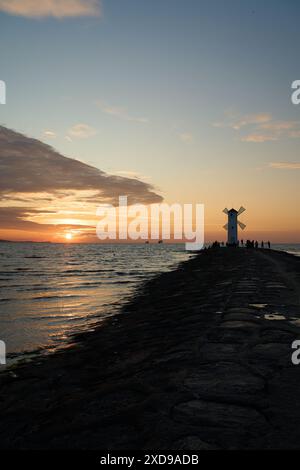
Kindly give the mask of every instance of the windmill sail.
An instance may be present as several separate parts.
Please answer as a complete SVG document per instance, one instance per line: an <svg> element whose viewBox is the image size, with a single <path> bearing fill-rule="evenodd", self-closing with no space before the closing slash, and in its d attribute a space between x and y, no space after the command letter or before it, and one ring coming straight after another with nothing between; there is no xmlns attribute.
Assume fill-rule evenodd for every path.
<svg viewBox="0 0 300 470"><path fill-rule="evenodd" d="M227 208L226 208L222 211L226 214L228 214L228 212L229 212Z"/></svg>
<svg viewBox="0 0 300 470"><path fill-rule="evenodd" d="M246 225L243 223L239 221L238 222L239 227L243 230L246 228Z"/></svg>
<svg viewBox="0 0 300 470"><path fill-rule="evenodd" d="M238 212L238 215L242 214L246 209L242 206L241 206Z"/></svg>

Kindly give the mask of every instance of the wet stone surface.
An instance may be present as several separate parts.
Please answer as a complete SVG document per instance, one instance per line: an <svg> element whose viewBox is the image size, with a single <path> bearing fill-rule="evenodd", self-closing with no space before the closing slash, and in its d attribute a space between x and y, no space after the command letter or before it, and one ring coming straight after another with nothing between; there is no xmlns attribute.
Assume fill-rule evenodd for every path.
<svg viewBox="0 0 300 470"><path fill-rule="evenodd" d="M287 254L265 250L227 249L205 250L172 272L163 274L146 283L138 294L123 309L118 317L112 317L92 332L79 334L68 349L27 364L22 364L0 375L1 398L0 403L0 447L29 449L68 448L119 450L125 449L188 450L272 448L298 448L300 441L300 407L299 402L300 370L291 363L291 343L300 337L299 281L300 277L300 260Z"/></svg>

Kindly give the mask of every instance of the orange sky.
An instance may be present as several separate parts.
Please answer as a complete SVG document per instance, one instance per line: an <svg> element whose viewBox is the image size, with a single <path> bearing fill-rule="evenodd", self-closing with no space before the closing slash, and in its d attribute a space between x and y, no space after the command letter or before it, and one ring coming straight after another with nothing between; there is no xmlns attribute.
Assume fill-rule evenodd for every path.
<svg viewBox="0 0 300 470"><path fill-rule="evenodd" d="M15 241L41 241L77 243L98 242L96 226L100 219L96 214L98 206L104 203L117 207L119 203L119 196L128 196L128 203L143 204L149 207L163 201L163 194L150 184L140 179L108 174L77 160L64 157L47 145L38 140L28 138L23 135L2 127L0 133L2 177L0 187L2 196L0 204L1 225L0 238ZM240 238L247 239L270 240L274 243L286 242L291 243L299 242L300 222L297 212L299 201L298 181L289 178L289 191L277 191L278 177L284 178L283 170L273 169L273 178L263 168L253 172L252 178L238 180L236 186L226 193L226 170L216 170L215 178L207 182L204 174L199 173L198 184L184 181L176 188L175 180L169 189L169 195L177 196L178 200L165 199L165 203L193 204L204 203L205 213L205 241L226 240L226 233L222 226L226 223L226 216L222 211L225 206L239 208L241 204L247 209L240 217L241 221L246 224L246 230L240 233ZM241 200L239 194L245 194ZM229 191L232 198L228 198Z"/></svg>
<svg viewBox="0 0 300 470"><path fill-rule="evenodd" d="M240 218L248 227L239 237L279 242L300 242L299 140L300 136L300 106L292 102L292 83L300 79L295 50L300 38L299 18L300 4L273 0L271 9L267 2L255 1L255 8L250 8L247 1L189 1L189 7L177 0L157 1L154 8L151 2L132 0L117 2L108 0L36 1L0 2L1 81L6 84L6 104L0 104L1 121L6 127L0 127L0 238L15 240L54 241L83 242L96 241L97 207L103 203L117 204L118 196L127 195L131 203L205 204L205 241L226 239L224 207L247 208Z"/></svg>

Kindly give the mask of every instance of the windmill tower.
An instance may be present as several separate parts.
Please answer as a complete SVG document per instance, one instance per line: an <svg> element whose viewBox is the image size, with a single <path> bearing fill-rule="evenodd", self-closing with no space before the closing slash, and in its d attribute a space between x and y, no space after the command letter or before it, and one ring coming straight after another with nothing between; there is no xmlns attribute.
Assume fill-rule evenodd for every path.
<svg viewBox="0 0 300 470"><path fill-rule="evenodd" d="M238 211L233 208L229 210L226 207L223 211L228 217L228 222L225 226L224 224L224 229L227 230L228 237L227 240L227 244L230 246L237 246L238 244L238 225L243 231L245 228L247 226L238 220L238 216L246 210L242 205Z"/></svg>

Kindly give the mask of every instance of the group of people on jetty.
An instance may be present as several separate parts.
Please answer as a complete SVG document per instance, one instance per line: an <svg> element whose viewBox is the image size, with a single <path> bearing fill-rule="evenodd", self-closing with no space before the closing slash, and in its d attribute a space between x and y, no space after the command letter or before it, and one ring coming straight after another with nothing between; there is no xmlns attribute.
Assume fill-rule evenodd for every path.
<svg viewBox="0 0 300 470"><path fill-rule="evenodd" d="M259 243L256 239L256 241L252 240L253 241L247 240L245 245L247 249L248 248L253 248L258 249L259 247ZM270 249L271 248L271 244L270 241L265 242L263 241L262 240L260 245L263 250L266 246ZM245 241L241 240L241 245L244 246L244 242Z"/></svg>
<svg viewBox="0 0 300 470"><path fill-rule="evenodd" d="M245 243L243 239L240 242L239 240L237 246L239 246L241 245L242 247L258 249L259 247L259 243L256 239L256 241L252 240L247 240ZM263 250L266 247L271 248L271 243L270 241L264 242L266 241L261 241L260 246ZM214 241L211 246L214 248L222 246L225 246L225 243L224 242ZM231 246L227 243L226 242L226 246Z"/></svg>

